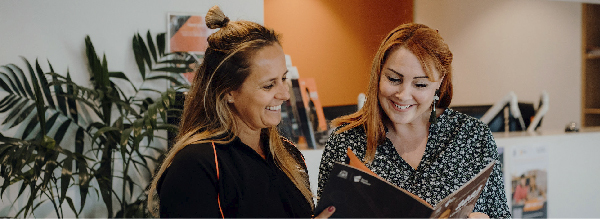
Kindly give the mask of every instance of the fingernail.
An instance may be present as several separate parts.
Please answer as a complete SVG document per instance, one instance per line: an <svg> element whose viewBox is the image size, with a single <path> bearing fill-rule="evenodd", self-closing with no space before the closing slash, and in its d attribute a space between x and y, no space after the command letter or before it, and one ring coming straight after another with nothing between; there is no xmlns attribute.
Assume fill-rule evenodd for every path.
<svg viewBox="0 0 600 219"><path fill-rule="evenodd" d="M335 207L334 206L330 206L328 209L329 212L333 212L335 209Z"/></svg>

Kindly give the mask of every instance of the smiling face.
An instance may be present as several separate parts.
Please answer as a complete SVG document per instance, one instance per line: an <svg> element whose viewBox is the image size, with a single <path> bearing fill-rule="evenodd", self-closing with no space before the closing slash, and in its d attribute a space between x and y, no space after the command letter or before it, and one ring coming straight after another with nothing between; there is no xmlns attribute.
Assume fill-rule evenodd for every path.
<svg viewBox="0 0 600 219"><path fill-rule="evenodd" d="M286 82L287 68L286 68L284 52L279 44L274 44L263 48L258 51L251 60L250 74L245 80L239 89L228 93L227 97L230 104L233 104L235 118L239 128L248 131L260 131L260 129L278 125L281 119L281 107L282 103L290 98L289 88Z"/></svg>
<svg viewBox="0 0 600 219"><path fill-rule="evenodd" d="M433 68L433 72L436 78L432 79L428 78L425 73L421 64L415 55L404 47L398 49L392 50L382 68L379 85L379 103L389 119L392 125L405 124L413 124L417 122L428 122L430 112L435 90L439 88L440 84L439 72Z"/></svg>

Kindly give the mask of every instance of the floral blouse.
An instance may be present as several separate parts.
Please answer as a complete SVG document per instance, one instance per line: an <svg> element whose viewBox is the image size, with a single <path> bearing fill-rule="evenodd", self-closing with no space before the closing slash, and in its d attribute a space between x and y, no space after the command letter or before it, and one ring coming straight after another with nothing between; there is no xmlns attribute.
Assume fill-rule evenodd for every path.
<svg viewBox="0 0 600 219"><path fill-rule="evenodd" d="M417 169L413 169L398 153L390 140L386 138L384 143L377 147L374 161L366 166L372 171L390 182L418 196L434 206L473 177L491 161L496 160L492 173L474 208L474 212L482 212L493 218L507 218L511 217L507 204L502 175L501 165L498 161L498 152L493 136L487 125L477 119L447 108L438 119L437 123L431 125L424 155ZM345 158L347 148L351 148L358 158L364 160L366 149L366 134L363 127L360 126L339 134L333 133L326 144L320 165L318 185L318 196L319 198L328 178L334 162L340 162Z"/></svg>

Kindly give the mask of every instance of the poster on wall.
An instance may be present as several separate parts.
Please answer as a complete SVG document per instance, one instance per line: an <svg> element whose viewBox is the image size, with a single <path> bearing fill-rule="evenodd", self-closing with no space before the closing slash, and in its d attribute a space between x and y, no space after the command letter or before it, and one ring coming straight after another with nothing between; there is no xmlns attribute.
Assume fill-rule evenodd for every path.
<svg viewBox="0 0 600 219"><path fill-rule="evenodd" d="M170 52L187 52L191 54L196 58L196 62L194 65L201 63L205 51L208 46L207 37L215 31L210 29L206 26L204 15L200 15L179 13L168 13L167 30L167 50ZM190 84L194 77L193 72L190 72L181 74L180 81L186 84ZM195 69L196 66L190 66L191 69Z"/></svg>
<svg viewBox="0 0 600 219"><path fill-rule="evenodd" d="M512 148L512 158L510 171L511 187L511 194L512 216L515 218L547 218L547 196L548 190L547 186L548 160L548 154L546 146L521 146Z"/></svg>

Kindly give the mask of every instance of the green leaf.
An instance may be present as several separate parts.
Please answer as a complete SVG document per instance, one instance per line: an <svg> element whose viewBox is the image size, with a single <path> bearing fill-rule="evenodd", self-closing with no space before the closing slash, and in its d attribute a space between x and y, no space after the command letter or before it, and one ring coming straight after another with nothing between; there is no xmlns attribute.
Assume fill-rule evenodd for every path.
<svg viewBox="0 0 600 219"><path fill-rule="evenodd" d="M60 203L64 203L63 202L66 197L66 193L69 186L72 175L72 171L73 159L70 155L64 159L63 164L63 168L61 174L61 190Z"/></svg>
<svg viewBox="0 0 600 219"><path fill-rule="evenodd" d="M109 72L109 77L112 78L117 78L125 80L131 84L132 88L134 88L135 92L137 92L138 91L136 87L128 78L123 72Z"/></svg>
<svg viewBox="0 0 600 219"><path fill-rule="evenodd" d="M15 95L10 95L11 99L8 101L2 106L0 106L0 113L3 113L11 109L11 107L15 107L13 106L18 103L22 100L25 99ZM7 120L11 119L10 117L6 117L5 120ZM27 101L26 99L25 101Z"/></svg>
<svg viewBox="0 0 600 219"><path fill-rule="evenodd" d="M81 202L81 207L80 212L85 205L85 200L89 190L89 182L91 181L91 177L87 169L87 164L86 160L81 158L75 159L78 172L79 178L80 198ZM84 129L79 127L76 133L75 150L75 155L82 155L84 148Z"/></svg>
<svg viewBox="0 0 600 219"><path fill-rule="evenodd" d="M163 55L164 57L166 45L166 34L164 33L159 33L161 34L157 34L157 44L159 52L159 54L162 58Z"/></svg>
<svg viewBox="0 0 600 219"><path fill-rule="evenodd" d="M57 112L49 118L46 122L46 126L49 130L50 129L54 126L55 121L56 121L60 114L60 113Z"/></svg>
<svg viewBox="0 0 600 219"><path fill-rule="evenodd" d="M7 106L12 106L9 103L14 100L18 98L16 95L7 95L9 96L5 96L2 100L1 102L0 100L0 109L1 109Z"/></svg>
<svg viewBox="0 0 600 219"><path fill-rule="evenodd" d="M101 136L108 132L118 132L121 130L119 129L114 127L106 126L108 127L104 127L95 132L94 136L93 134L92 142L95 142L96 139Z"/></svg>
<svg viewBox="0 0 600 219"><path fill-rule="evenodd" d="M22 101L18 104L12 110L6 118L7 118L2 124L2 125L6 124L9 120L15 117L20 111L20 109L21 109L26 106L26 105L29 101L30 100L26 100Z"/></svg>
<svg viewBox="0 0 600 219"><path fill-rule="evenodd" d="M103 80L104 78L102 74L102 65L89 36L89 35L85 37L86 52L86 56L88 60L89 69L92 77L91 80L93 83L95 88L98 89L102 87L107 83Z"/></svg>
<svg viewBox="0 0 600 219"><path fill-rule="evenodd" d="M3 90L9 93L13 93L12 89L10 89L10 88L2 78L0 78L0 86L2 89Z"/></svg>
<svg viewBox="0 0 600 219"><path fill-rule="evenodd" d="M28 124L22 133L21 139L27 139L27 138L31 133L33 130L38 124L39 123L38 118L37 116L31 118Z"/></svg>
<svg viewBox="0 0 600 219"><path fill-rule="evenodd" d="M83 154L84 140L84 129L80 127L80 128L77 129L75 136L75 150L77 154Z"/></svg>
<svg viewBox="0 0 600 219"><path fill-rule="evenodd" d="M39 64L37 58L36 60L36 69L38 76L37 78L39 79L40 84L39 84L42 89L44 95L46 99L46 102L54 109L56 109L56 107L49 88L48 82Z"/></svg>
<svg viewBox="0 0 600 219"><path fill-rule="evenodd" d="M5 73L4 72L0 72L0 75L4 75L10 84L11 90L5 90L8 92L12 94L15 94L21 96L25 96L25 94L22 95L16 84L16 83L13 82L13 78L9 76ZM1 66L1 67L6 69L10 71L12 71L13 70L5 66ZM14 72L12 75L14 76Z"/></svg>
<svg viewBox="0 0 600 219"><path fill-rule="evenodd" d="M75 214L76 218L78 218L79 214L76 209L74 205L73 201L71 197L66 197L66 201L67 199L68 204L71 209Z"/></svg>
<svg viewBox="0 0 600 219"><path fill-rule="evenodd" d="M32 86L36 87L40 88L38 82L37 78L35 75L35 73L30 63L23 57L21 57L25 62L29 71L31 79L31 86L30 84L27 80L24 73L23 74L23 84L26 89L27 92L33 95L30 96L33 98L35 97L35 93L30 93L33 92L30 87Z"/></svg>
<svg viewBox="0 0 600 219"><path fill-rule="evenodd" d="M47 130L45 124L46 121L45 116L45 105L40 85L32 68L30 64L27 60L23 58L27 65L30 72L32 83L35 93L34 99L37 110L36 109L39 123L40 121L41 134L45 136L47 132ZM50 99L52 99L51 96ZM36 62L37 64L37 59ZM43 78L43 73L42 76Z"/></svg>
<svg viewBox="0 0 600 219"><path fill-rule="evenodd" d="M27 79L21 68L13 64L8 64L9 74L12 73L13 77L14 77L14 81L21 92L21 96L32 98L34 97L33 93L28 85ZM21 82L21 77L23 77L23 82ZM29 64L28 61L27 64Z"/></svg>
<svg viewBox="0 0 600 219"><path fill-rule="evenodd" d="M58 162L57 159L59 154L56 150L52 150L51 152L50 150L50 155L45 161L46 168L44 170L44 178L42 184L43 189L49 187L47 186L50 181L50 179L54 177L54 169L58 166ZM50 138L52 142L54 141ZM51 144L54 145L54 143Z"/></svg>
<svg viewBox="0 0 600 219"><path fill-rule="evenodd" d="M51 73L52 77L53 88L55 93L56 101L57 99L57 104L59 109L64 115L68 115L68 113L66 104L66 98L64 95L65 93L61 85L59 82L57 74L53 73Z"/></svg>
<svg viewBox="0 0 600 219"><path fill-rule="evenodd" d="M36 106L35 104L30 104L32 105L29 105L23 109L19 109L20 111L20 113L9 127L9 128L13 128L14 126L18 125L26 119L30 114ZM42 108L42 111L44 111L44 108ZM39 117L38 118L39 120Z"/></svg>
<svg viewBox="0 0 600 219"><path fill-rule="evenodd" d="M59 127L54 135L54 138L57 144L60 145L61 142L65 135L67 131L69 126L70 126L72 120L71 119L67 119L69 120L64 121Z"/></svg>
<svg viewBox="0 0 600 219"><path fill-rule="evenodd" d="M137 36L139 40L141 52L142 52L142 55L149 69L152 69L152 60L150 56L150 54L142 37L141 37L138 32Z"/></svg>
<svg viewBox="0 0 600 219"><path fill-rule="evenodd" d="M152 34L151 36L150 30L148 30L146 38L147 38L148 43L147 43L152 55L154 59L154 62L157 62L158 58L156 49L152 39Z"/></svg>
<svg viewBox="0 0 600 219"><path fill-rule="evenodd" d="M142 46L138 39L137 35L135 35L132 42L133 46L134 56L139 70L143 80L144 78L145 80L146 75L144 63L143 53L141 47Z"/></svg>
<svg viewBox="0 0 600 219"><path fill-rule="evenodd" d="M128 142L129 137L130 137L133 130L133 128L128 128L122 131L124 132L121 135L120 144L121 146L125 146Z"/></svg>
<svg viewBox="0 0 600 219"><path fill-rule="evenodd" d="M75 92L74 90L75 86L73 85L67 85L67 95L71 95L69 96L71 97L67 96L67 99L68 109L71 116L71 120L72 118L75 124L76 123L78 122L78 112L76 103L75 98ZM72 83L69 72L67 72L67 77L66 79L68 83Z"/></svg>
<svg viewBox="0 0 600 219"><path fill-rule="evenodd" d="M102 72L101 72L103 79L103 87L109 86L110 85L109 74L107 63L106 55L104 53L102 61Z"/></svg>

